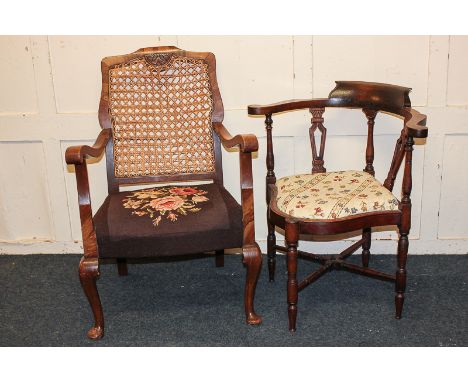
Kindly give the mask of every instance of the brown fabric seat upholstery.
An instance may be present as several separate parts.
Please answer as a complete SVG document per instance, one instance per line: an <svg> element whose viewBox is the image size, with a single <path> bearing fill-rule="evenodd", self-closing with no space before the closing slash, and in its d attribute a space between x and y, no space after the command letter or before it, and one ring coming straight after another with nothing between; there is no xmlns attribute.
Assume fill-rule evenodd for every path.
<svg viewBox="0 0 468 382"><path fill-rule="evenodd" d="M121 258L193 254L229 248L242 248L242 208L225 188L217 183L192 186L169 186L110 194L94 217L95 228L98 241L99 256L103 258Z"/></svg>
<svg viewBox="0 0 468 382"><path fill-rule="evenodd" d="M258 150L258 141L254 134L240 134L232 136L223 124L224 109L216 77L216 60L213 53L185 51L172 46L142 48L129 54L104 58L101 63L102 85L99 107L99 122L102 129L94 144L68 147L65 155L67 164L75 167L84 253L79 266L80 281L94 314L94 324L87 333L90 339L100 339L104 334L104 319L96 281L100 274L99 267L101 258L117 258L117 267L120 277L128 275L127 258L184 255L193 255L214 250L216 268L224 265L224 249L239 248L246 271L244 302L246 323L254 325L261 324L261 317L254 312L254 294L262 263L262 255L255 238L252 166L252 154ZM109 195L93 218L86 157L99 158L105 151ZM241 207L223 186L222 145L227 149L239 148ZM211 185L183 186L182 183L212 181ZM121 188L130 185L142 189L122 192ZM157 187L143 189L155 183ZM170 183L179 185L162 186Z"/></svg>

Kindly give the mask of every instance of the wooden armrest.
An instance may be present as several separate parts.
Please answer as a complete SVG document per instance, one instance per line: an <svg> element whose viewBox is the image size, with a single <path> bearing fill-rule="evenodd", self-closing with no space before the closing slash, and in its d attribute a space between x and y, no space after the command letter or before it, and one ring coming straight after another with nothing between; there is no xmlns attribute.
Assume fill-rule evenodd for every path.
<svg viewBox="0 0 468 382"><path fill-rule="evenodd" d="M329 99L301 99L295 99L291 100L287 100L276 103L265 105L248 105L248 115L264 115L287 111L291 111L295 110L313 108L321 108L329 106Z"/></svg>
<svg viewBox="0 0 468 382"><path fill-rule="evenodd" d="M84 161L86 156L99 157L105 149L106 146L112 134L111 129L103 129L98 136L93 146L84 145L78 146L72 146L67 148L65 155L66 163L69 164L82 164Z"/></svg>
<svg viewBox="0 0 468 382"><path fill-rule="evenodd" d="M428 135L428 128L424 125L426 125L426 119L427 119L426 115L420 113L416 110L411 108L406 108L401 112L405 119L405 126L409 134L415 138L426 138Z"/></svg>
<svg viewBox="0 0 468 382"><path fill-rule="evenodd" d="M258 151L258 142L257 137L253 134L240 134L233 137L228 131L222 123L218 122L213 122L213 128L220 138L222 143L226 148L230 148L235 146L239 146L241 151L247 153Z"/></svg>

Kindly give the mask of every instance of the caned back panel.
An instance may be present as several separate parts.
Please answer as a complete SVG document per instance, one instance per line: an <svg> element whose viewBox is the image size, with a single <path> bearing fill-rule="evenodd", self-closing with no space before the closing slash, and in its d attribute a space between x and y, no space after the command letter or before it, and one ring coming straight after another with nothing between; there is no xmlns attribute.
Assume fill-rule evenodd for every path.
<svg viewBox="0 0 468 382"><path fill-rule="evenodd" d="M116 178L148 177L166 175L214 173L216 171L215 152L212 129L212 117L214 104L208 64L203 58L191 57L178 51L174 52L141 54L127 61L110 66L108 74L108 111L113 131L114 174Z"/></svg>

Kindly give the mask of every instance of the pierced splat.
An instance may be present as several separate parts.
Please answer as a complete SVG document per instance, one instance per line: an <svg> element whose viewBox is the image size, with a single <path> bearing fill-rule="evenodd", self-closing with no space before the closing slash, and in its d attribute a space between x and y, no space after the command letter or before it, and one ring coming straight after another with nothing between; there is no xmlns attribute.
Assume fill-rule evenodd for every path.
<svg viewBox="0 0 468 382"><path fill-rule="evenodd" d="M323 124L324 121L323 116L324 111L325 113L325 108L311 108L309 110L312 115L311 122L313 123L309 129L309 133L312 151L313 158L312 167L312 174L326 172L326 168L324 168L324 154L326 138L326 129ZM315 133L317 128L321 134L320 147L318 155L317 150L315 138Z"/></svg>
<svg viewBox="0 0 468 382"><path fill-rule="evenodd" d="M395 180L402 162L405 152L405 147L403 143L406 141L407 134L406 129L402 129L400 136L396 143L394 153L388 174L386 179L383 184L388 190L392 191L393 189Z"/></svg>
<svg viewBox="0 0 468 382"><path fill-rule="evenodd" d="M297 110L309 109L312 116L312 124L309 131L313 155L313 173L325 172L324 163L324 153L326 134L322 116L326 107L360 109L366 115L368 123L368 137L365 157L366 163L364 171L374 176L374 147L373 136L374 122L377 112L383 112L404 118L404 126L396 145L390 169L384 185L388 190L392 191L399 168L404 167L401 201L394 210L367 209L360 213L345 218L317 219L313 212L294 215L299 206L287 211L281 210L278 205L282 197L297 195L296 188L287 189L278 184L270 184L268 200L268 260L270 281L274 280L274 260L277 251L286 253L288 276L287 295L289 326L290 330L295 330L298 307L298 293L302 290L333 269L341 269L359 274L395 283L395 306L396 318L401 318L406 284L406 264L409 242L408 238L411 222L412 154L414 138L427 138L426 116L411 108L409 96L410 88L386 84L355 81L338 81L335 88L326 99L300 100L285 101L268 105L250 105L248 110L250 115L266 115L268 150L272 153L271 136L271 114ZM369 267L372 227L398 226L400 235L398 244L397 267L395 274L386 273ZM321 235L339 235L358 231L362 230L362 238L337 255L318 255L300 250L298 246L298 238L306 239L305 235L314 240ZM319 263L320 267L312 272L301 281L297 279L298 258ZM362 266L345 260L360 248L362 248ZM276 227L284 230L286 246L276 245L275 232ZM267 154L267 162L268 172L267 181L273 179L273 166L271 154ZM316 145L315 133L321 133L321 143L319 150ZM304 190L316 188L312 183L300 184ZM362 193L357 196L366 200L369 195Z"/></svg>
<svg viewBox="0 0 468 382"><path fill-rule="evenodd" d="M374 156L374 148L373 133L376 114L377 116L377 111L372 109L362 109L367 118L368 122L368 135L366 151L366 166L363 171L367 172L373 176L375 176L375 171L373 166Z"/></svg>

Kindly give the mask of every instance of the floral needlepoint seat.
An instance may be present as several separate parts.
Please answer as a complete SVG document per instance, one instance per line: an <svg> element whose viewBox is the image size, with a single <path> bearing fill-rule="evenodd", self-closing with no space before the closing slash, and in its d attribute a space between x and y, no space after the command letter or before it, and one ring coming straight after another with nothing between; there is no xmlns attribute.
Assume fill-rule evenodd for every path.
<svg viewBox="0 0 468 382"><path fill-rule="evenodd" d="M94 217L100 257L148 257L157 255L177 255L211 251L221 248L233 248L242 247L242 208L224 188L214 184L191 186L169 186L122 192L109 195Z"/></svg>
<svg viewBox="0 0 468 382"><path fill-rule="evenodd" d="M216 75L216 60L213 53L185 51L173 46L143 48L129 54L104 58L101 63L102 85L99 109L99 122L102 129L94 144L68 147L65 156L66 162L75 169L84 253L79 266L80 281L93 312L94 324L88 332L89 339L100 339L104 334L104 317L96 282L100 274L101 259L115 258L119 275L128 275L127 259L180 255L201 256L214 256L216 267L223 267L225 250L240 254L246 270L244 301L245 320L248 324L259 325L262 319L254 310L254 299L257 281L261 270L262 255L255 237L252 166L252 154L258 150L258 140L254 134L231 135L223 124L224 110ZM108 195L93 217L86 157L100 158L105 151ZM238 148L240 172L238 203L223 186L222 147L229 149Z"/></svg>
<svg viewBox="0 0 468 382"><path fill-rule="evenodd" d="M330 172L296 175L282 178L277 181L278 194L276 202L279 210L293 217L311 219L337 219L359 214L381 211L398 211L399 201L393 194L371 175L362 171L341 171L337 172Z"/></svg>
<svg viewBox="0 0 468 382"><path fill-rule="evenodd" d="M268 230L267 245L269 280L274 281L277 252L286 252L288 277L287 290L289 329L295 332L298 307L298 293L330 271L339 269L395 283L395 318L401 318L406 284L406 260L408 252L411 221L412 153L415 138L422 140L427 137L426 116L412 108L409 94L412 89L396 85L358 81L336 81L336 85L327 98L282 101L267 105L251 105L247 108L250 115L265 115L267 149L266 156L267 173L266 178L266 197L268 213ZM325 149L327 132L324 116L326 109L347 108L350 113L358 110L363 112L367 120L367 135L366 144L362 144L362 159L366 161L363 171L349 171L327 172L325 165ZM311 124L308 132L312 154L311 174L294 175L277 179L274 171L273 128L273 114L308 109L311 115ZM375 178L374 159L374 125L378 114L386 114L402 120L402 129L397 140L386 178L382 184ZM397 229L399 233L396 270L394 275L369 267L372 229L384 230ZM337 255L326 255L298 250L299 240L333 240L355 236L358 232L362 234L347 248ZM321 265L312 271L301 281L297 280L298 257ZM393 189L400 167L404 167L400 199L394 196ZM362 266L346 260L349 256L361 248ZM276 227L285 232L285 245L278 245L276 239ZM348 160L346 152L333 152L334 157Z"/></svg>

